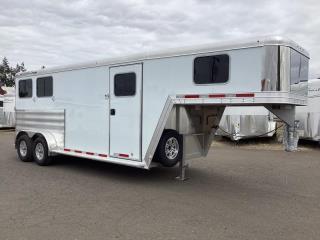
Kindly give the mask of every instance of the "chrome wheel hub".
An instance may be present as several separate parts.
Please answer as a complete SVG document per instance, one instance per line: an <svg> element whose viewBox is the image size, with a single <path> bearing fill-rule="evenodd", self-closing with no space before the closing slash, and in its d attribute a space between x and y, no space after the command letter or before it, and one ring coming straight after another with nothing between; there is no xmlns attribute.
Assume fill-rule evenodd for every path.
<svg viewBox="0 0 320 240"><path fill-rule="evenodd" d="M25 141L23 139L21 142L20 140L19 149L20 154L22 157L26 157L27 153L27 145Z"/></svg>
<svg viewBox="0 0 320 240"><path fill-rule="evenodd" d="M177 139L173 137L172 137L168 139L165 145L165 154L168 159L172 160L176 158L179 152L179 144Z"/></svg>
<svg viewBox="0 0 320 240"><path fill-rule="evenodd" d="M44 157L44 148L42 144L43 143L37 143L36 147L35 148L35 153L38 160L42 160Z"/></svg>

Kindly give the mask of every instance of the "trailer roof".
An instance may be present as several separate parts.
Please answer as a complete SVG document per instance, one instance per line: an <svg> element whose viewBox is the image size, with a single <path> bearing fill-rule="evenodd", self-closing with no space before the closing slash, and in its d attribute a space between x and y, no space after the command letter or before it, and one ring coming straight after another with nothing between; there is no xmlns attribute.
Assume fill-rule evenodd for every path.
<svg viewBox="0 0 320 240"><path fill-rule="evenodd" d="M109 66L121 64L125 64L138 62L146 60L179 56L213 52L256 47L268 45L279 45L291 47L309 58L309 53L295 42L287 38L279 36L267 36L263 37L260 37L242 40L232 41L227 42L211 44L206 44L186 47L170 49L163 51L159 51L147 52L140 54L135 54L127 56L104 59L100 60L77 64L55 67L46 69L42 69L35 71L29 71L21 73L17 75L18 78L23 77L35 75L43 75L47 74L73 70L103 66Z"/></svg>

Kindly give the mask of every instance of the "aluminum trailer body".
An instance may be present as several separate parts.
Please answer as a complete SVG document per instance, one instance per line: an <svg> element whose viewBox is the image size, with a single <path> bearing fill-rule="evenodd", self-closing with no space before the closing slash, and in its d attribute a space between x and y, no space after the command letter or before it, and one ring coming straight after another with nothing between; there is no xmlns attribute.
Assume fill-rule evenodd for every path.
<svg viewBox="0 0 320 240"><path fill-rule="evenodd" d="M243 107L226 107L223 115L219 124L219 128L216 134L220 136L224 136L229 138L234 141L246 138L265 137L272 137L275 133L276 125L276 121L273 120L273 114L269 112L266 108L262 107L250 106Z"/></svg>
<svg viewBox="0 0 320 240"><path fill-rule="evenodd" d="M15 91L14 87L2 87L3 91L4 89L5 94L1 95L0 96L0 128L14 128L15 126Z"/></svg>
<svg viewBox="0 0 320 240"><path fill-rule="evenodd" d="M313 79L308 82L308 106L301 106L297 107L296 112L296 118L299 122L298 133L299 131L299 138L309 140L320 141L320 79Z"/></svg>
<svg viewBox="0 0 320 240"><path fill-rule="evenodd" d="M41 138L47 143L48 155L63 154L137 167L149 169L161 144L168 158L175 156L182 151L183 160L206 155L226 106L265 106L293 128L295 105L307 105L307 82L309 54L293 41L280 37L264 37L255 39L220 44L213 44L131 56L100 61L23 73L16 77L16 112L17 116L16 133L16 148L27 155L29 142ZM174 132L182 136L177 148L177 138L168 138L168 142L162 144L162 137ZM33 157L41 156L41 143L38 150L35 146ZM20 138L24 138L24 142L19 143Z"/></svg>

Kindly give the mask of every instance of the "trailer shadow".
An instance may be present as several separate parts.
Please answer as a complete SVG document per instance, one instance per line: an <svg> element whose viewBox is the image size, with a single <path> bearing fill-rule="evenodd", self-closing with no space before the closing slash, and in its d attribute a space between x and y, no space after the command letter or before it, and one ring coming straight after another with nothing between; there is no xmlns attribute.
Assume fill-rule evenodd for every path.
<svg viewBox="0 0 320 240"><path fill-rule="evenodd" d="M222 197L229 196L239 197L254 198L267 197L273 194L275 189L271 190L269 186L262 186L254 182L249 182L246 177L233 176L202 168L193 167L187 170L187 175L191 178L188 180L183 182L175 180L175 178L178 174L178 167L170 168L158 167L147 170L107 163L72 157L59 156L55 158L54 167L81 174L88 176L94 176L107 181L115 181L136 187L145 188L149 187L160 190L172 191L176 194L199 194L205 196L205 195L213 197L220 194ZM282 188L279 184L275 192L283 194L288 193L288 186Z"/></svg>
<svg viewBox="0 0 320 240"><path fill-rule="evenodd" d="M89 159L80 158L65 156L55 156L53 164L56 167L62 167L68 170L81 172L81 174L92 174L106 177L107 178L115 178L125 180L123 181L130 180L132 183L132 180L139 181L139 180L143 181L147 179L151 180L162 179L172 179L177 173L177 168L163 168L161 167L153 168L149 170L137 168L121 165L109 163L105 162L93 161Z"/></svg>
<svg viewBox="0 0 320 240"><path fill-rule="evenodd" d="M254 148L255 149L281 150L285 149L284 148L282 142L278 141L276 136L271 137L267 137L245 138L234 141L229 138L222 136L217 136L214 141L213 144L215 147L224 146L239 148L250 149ZM320 150L320 141L317 141L305 139L299 139L298 145L298 149L301 150Z"/></svg>
<svg viewBox="0 0 320 240"><path fill-rule="evenodd" d="M316 141L304 139L299 139L299 143L298 143L300 147L311 148L316 150L320 150L320 141Z"/></svg>

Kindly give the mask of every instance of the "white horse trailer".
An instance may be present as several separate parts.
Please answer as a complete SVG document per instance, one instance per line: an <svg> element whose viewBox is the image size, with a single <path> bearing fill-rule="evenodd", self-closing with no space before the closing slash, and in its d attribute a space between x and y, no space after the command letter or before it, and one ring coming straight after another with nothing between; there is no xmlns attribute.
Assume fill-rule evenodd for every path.
<svg viewBox="0 0 320 240"><path fill-rule="evenodd" d="M258 106L246 106L244 107L226 107L223 115L219 124L219 128L217 131L216 135L223 136L227 137L234 141L242 139L260 137L271 137L275 134L276 124L273 114L269 112L266 108Z"/></svg>
<svg viewBox="0 0 320 240"><path fill-rule="evenodd" d="M35 160L40 166L49 164L52 155L61 154L149 169L154 161L166 166L174 166L180 159L183 167L183 160L202 156L206 156L226 105L227 106L265 106L288 124L288 132L292 133L294 129L295 105L307 105L307 87L309 55L304 49L291 40L279 37L268 37L219 45L208 45L113 59L69 66L22 73L16 79L17 92L16 105L16 146L19 157L24 161Z"/></svg>
<svg viewBox="0 0 320 240"><path fill-rule="evenodd" d="M15 91L14 87L1 87L2 89L5 93L2 95L0 95L0 128L14 128L15 126Z"/></svg>
<svg viewBox="0 0 320 240"><path fill-rule="evenodd" d="M309 140L320 141L320 84L320 79L313 79L308 81L308 106L303 106L297 107L296 112L296 118L299 122L298 130L299 134L299 138Z"/></svg>

